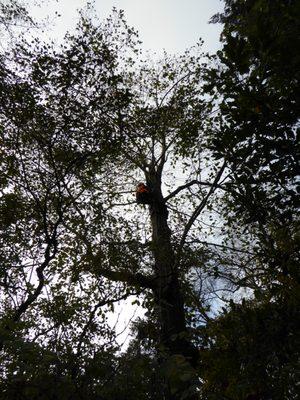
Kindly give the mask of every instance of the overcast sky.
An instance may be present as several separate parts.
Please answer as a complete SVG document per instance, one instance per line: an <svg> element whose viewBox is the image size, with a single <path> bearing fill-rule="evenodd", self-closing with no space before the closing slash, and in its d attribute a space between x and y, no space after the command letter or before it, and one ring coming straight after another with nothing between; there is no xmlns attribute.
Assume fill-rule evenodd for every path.
<svg viewBox="0 0 300 400"><path fill-rule="evenodd" d="M101 18L107 17L111 11L113 7L124 10L126 19L130 25L138 30L145 49L160 53L164 49L168 52L173 53L181 52L196 43L200 37L204 40L204 51L215 52L219 47L219 37L221 29L221 25L207 24L211 16L223 9L223 2L220 0L95 0L96 9ZM50 35L61 40L66 30L70 30L75 26L77 15L76 9L83 8L87 0L48 0L40 9L36 8L34 12L38 17L45 16L48 14L53 15L56 9L61 16L52 31Z"/></svg>

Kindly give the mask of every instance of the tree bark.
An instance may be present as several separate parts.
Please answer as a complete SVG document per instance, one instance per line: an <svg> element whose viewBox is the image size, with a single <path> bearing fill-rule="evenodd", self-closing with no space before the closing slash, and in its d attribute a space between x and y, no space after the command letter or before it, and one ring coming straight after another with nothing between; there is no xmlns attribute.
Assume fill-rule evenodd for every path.
<svg viewBox="0 0 300 400"><path fill-rule="evenodd" d="M150 212L152 228L152 243L155 262L156 289L154 291L154 295L159 314L161 359L166 361L178 356L182 358L191 372L196 365L196 351L187 338L187 332L185 318L185 313L181 288L180 288L178 272L175 261L175 255L171 240L171 231L168 225L168 211L161 190L161 181L158 173L151 173L147 178L147 183L152 190L153 201L150 207ZM179 400L183 392L188 390L192 383L187 381L182 383L177 393L173 393L169 392L166 396L167 400ZM193 400L197 398L194 393L184 399Z"/></svg>

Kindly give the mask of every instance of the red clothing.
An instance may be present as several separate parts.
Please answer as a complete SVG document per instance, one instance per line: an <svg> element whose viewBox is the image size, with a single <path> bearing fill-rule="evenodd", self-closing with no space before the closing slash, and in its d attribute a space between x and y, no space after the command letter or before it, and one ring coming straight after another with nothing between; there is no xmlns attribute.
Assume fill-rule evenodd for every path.
<svg viewBox="0 0 300 400"><path fill-rule="evenodd" d="M152 202L152 198L150 189L144 184L143 183L139 183L136 189L136 196L137 204L151 204Z"/></svg>
<svg viewBox="0 0 300 400"><path fill-rule="evenodd" d="M142 184L140 186L139 184L136 190L137 193L149 193L149 190L146 185Z"/></svg>

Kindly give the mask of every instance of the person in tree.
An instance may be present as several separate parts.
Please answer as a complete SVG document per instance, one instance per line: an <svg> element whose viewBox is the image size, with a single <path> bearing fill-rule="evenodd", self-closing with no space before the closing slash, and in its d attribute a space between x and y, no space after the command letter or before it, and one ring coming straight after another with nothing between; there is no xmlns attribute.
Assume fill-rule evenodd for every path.
<svg viewBox="0 0 300 400"><path fill-rule="evenodd" d="M137 204L151 204L152 200L151 192L150 190L144 183L140 182L137 186L136 191L136 198Z"/></svg>

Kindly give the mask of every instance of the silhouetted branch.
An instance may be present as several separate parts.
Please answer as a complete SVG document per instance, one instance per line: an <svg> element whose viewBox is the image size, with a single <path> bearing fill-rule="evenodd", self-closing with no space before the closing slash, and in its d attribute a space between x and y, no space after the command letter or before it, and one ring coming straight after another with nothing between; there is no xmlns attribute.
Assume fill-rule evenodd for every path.
<svg viewBox="0 0 300 400"><path fill-rule="evenodd" d="M196 220L202 211L205 207L210 197L214 192L226 166L225 160L222 166L216 176L213 183L211 185L210 189L207 194L195 210L192 215L185 228L181 239L179 245L177 255L177 263L179 263L182 251L187 235L193 224Z"/></svg>

